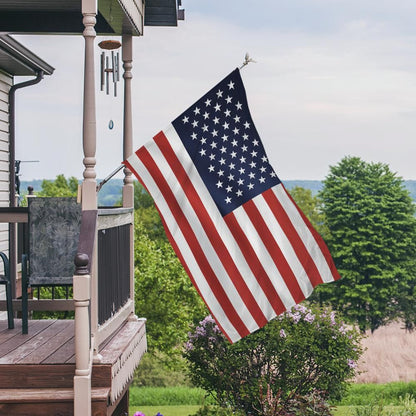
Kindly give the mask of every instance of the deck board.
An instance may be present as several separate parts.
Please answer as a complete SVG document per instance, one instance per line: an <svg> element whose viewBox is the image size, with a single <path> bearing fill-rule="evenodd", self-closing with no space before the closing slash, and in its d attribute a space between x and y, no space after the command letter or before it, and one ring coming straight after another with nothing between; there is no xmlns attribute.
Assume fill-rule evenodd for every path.
<svg viewBox="0 0 416 416"><path fill-rule="evenodd" d="M32 338L52 324L55 321L47 320L42 321L32 321L29 327L29 334L21 334L21 331L16 331L16 329L10 331L14 333L14 336L8 338L7 340L3 341L2 336L0 336L0 356L2 360L7 354L26 343L30 344L29 342Z"/></svg>
<svg viewBox="0 0 416 416"><path fill-rule="evenodd" d="M134 335L137 331L137 322L127 322L123 328L123 331L115 337L112 338L104 347L100 352L103 358L102 359L101 364L106 363L111 364L115 363L120 356L124 350L129 344Z"/></svg>
<svg viewBox="0 0 416 416"><path fill-rule="evenodd" d="M75 348L75 339L73 335L70 339L69 339L56 350L50 354L48 358L44 359L40 364L74 364L67 362L74 356Z"/></svg>
<svg viewBox="0 0 416 416"><path fill-rule="evenodd" d="M54 334L50 337L42 348L38 348L32 351L20 360L19 363L30 364L35 364L44 362L54 354L52 353L58 350L70 340L74 337L73 325L71 321L60 321L61 331ZM56 324L54 328L59 328Z"/></svg>
<svg viewBox="0 0 416 416"><path fill-rule="evenodd" d="M30 343L25 343L14 349L0 359L0 364L14 364L19 362L26 363L25 357L38 351L47 351L54 347L50 342L55 336L70 326L70 322L63 321L56 321L42 330L32 337ZM40 362L32 359L32 363Z"/></svg>

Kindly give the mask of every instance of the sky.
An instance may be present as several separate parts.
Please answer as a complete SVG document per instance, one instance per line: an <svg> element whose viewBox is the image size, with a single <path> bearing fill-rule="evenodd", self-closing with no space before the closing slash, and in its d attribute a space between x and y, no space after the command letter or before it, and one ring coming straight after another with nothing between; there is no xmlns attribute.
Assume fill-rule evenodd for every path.
<svg viewBox="0 0 416 416"><path fill-rule="evenodd" d="M256 2L243 0L182 0L186 20L173 28L145 27L144 36L134 38L133 83L133 114L134 150L138 149L234 69L242 65L246 51L256 61L241 69L252 117L271 163L281 180L322 180L328 175L330 166L336 165L345 155L358 156L366 161L385 163L403 179L416 179L414 158L416 154L416 26L414 22L416 3L412 0L266 0ZM82 178L82 107L84 42L82 36L44 36L23 35L14 37L55 68L55 72L37 85L17 91L16 158L23 161L39 160L21 164L21 180L53 178L60 174ZM97 124L97 178L105 177L122 163L122 83L118 84L119 97L108 96L99 89L98 71L96 80ZM100 51L97 47L96 57L97 69ZM108 126L110 119L115 123L111 131ZM97 37L96 42L109 38Z"/></svg>

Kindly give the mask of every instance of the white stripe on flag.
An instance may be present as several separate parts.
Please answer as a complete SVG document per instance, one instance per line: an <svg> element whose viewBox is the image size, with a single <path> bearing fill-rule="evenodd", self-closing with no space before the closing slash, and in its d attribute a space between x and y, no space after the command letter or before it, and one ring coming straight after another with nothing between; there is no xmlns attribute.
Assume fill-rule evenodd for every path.
<svg viewBox="0 0 416 416"><path fill-rule="evenodd" d="M239 225L246 235L248 236L255 253L265 270L270 280L283 303L286 309L288 309L295 305L295 302L281 275L267 249L263 243L261 236L258 233L256 227L252 222L250 218L245 211L243 205L232 211Z"/></svg>
<svg viewBox="0 0 416 416"><path fill-rule="evenodd" d="M267 204L262 195L257 195L253 200L274 238L276 243L279 247L293 272L306 299L312 292L313 288L307 275L297 256L295 251L279 223L276 219L268 204ZM279 187L282 185L278 185L275 187Z"/></svg>
<svg viewBox="0 0 416 416"><path fill-rule="evenodd" d="M279 200L304 244L315 264L321 276L322 280L326 283L334 281L334 278L326 260L322 252L310 230L305 223L297 208L290 199L283 187L274 187L273 190L276 196Z"/></svg>

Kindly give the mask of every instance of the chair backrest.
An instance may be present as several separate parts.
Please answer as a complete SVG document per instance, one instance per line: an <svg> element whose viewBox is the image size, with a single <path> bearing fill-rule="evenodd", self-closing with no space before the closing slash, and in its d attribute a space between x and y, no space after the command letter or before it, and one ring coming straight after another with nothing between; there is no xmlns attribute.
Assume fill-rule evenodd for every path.
<svg viewBox="0 0 416 416"><path fill-rule="evenodd" d="M29 245L29 280L32 285L71 285L75 268L74 259L77 249L80 231L81 207L74 198L51 198L37 197L28 199Z"/></svg>

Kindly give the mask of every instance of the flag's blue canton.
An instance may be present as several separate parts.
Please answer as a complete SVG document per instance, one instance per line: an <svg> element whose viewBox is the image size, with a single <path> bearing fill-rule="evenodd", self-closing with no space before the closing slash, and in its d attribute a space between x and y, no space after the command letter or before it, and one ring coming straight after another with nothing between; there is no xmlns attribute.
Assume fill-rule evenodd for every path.
<svg viewBox="0 0 416 416"><path fill-rule="evenodd" d="M227 214L251 199L280 182L274 171L268 162L262 143L251 118L244 88L239 71L237 68L228 76L176 119L172 123L194 163L199 173L223 216Z"/></svg>

